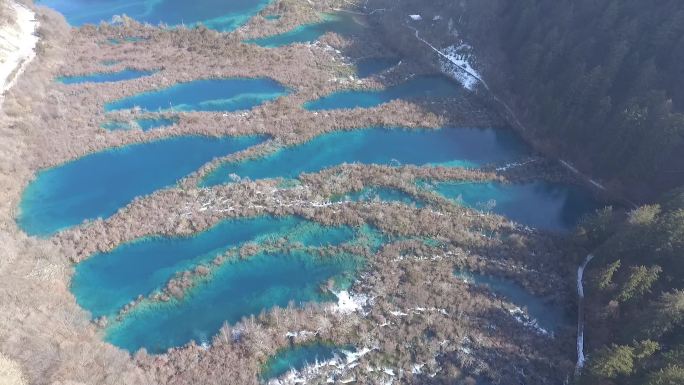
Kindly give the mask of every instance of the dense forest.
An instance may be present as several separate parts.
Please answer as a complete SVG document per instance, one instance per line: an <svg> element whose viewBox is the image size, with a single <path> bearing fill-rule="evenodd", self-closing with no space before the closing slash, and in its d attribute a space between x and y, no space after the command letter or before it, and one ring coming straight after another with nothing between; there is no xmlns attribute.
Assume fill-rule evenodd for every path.
<svg viewBox="0 0 684 385"><path fill-rule="evenodd" d="M477 66L496 95L511 107L524 127L524 134L542 150L572 161L583 171L604 181L609 187L645 204L635 210L606 209L583 221L576 237L579 259L592 252L595 256L588 269L586 314L588 363L579 382L589 385L684 385L684 189L684 57L684 3L677 0L644 1L640 0L479 0L419 2L407 0L400 4L379 0L370 2L374 8L387 9L376 19L404 55L430 55L414 37L413 28L419 29L421 36L439 48L468 42L475 47ZM406 15L421 12L422 21L409 20Z"/></svg>
<svg viewBox="0 0 684 385"><path fill-rule="evenodd" d="M497 85L511 91L513 105L536 139L572 159L582 168L592 174L615 183L619 181L636 197L649 197L654 190L662 191L680 184L684 179L684 90L684 8L678 0L646 2L639 0L523 0L514 2L497 0L469 2L463 29L480 40L494 34L506 77Z"/></svg>
<svg viewBox="0 0 684 385"><path fill-rule="evenodd" d="M527 131L526 136L537 142L538 147L573 161L579 168L638 200L655 199L657 194L684 183L684 54L684 7L679 0L644 1L640 0L481 0L417 2L406 0L401 7L391 0L371 1L373 7L388 9L381 16L395 42L399 30L412 23L432 43L441 48L466 41L473 45L479 61L476 66L482 71L491 88L511 106ZM407 41L413 36L410 30L397 46L401 49L417 52L415 45ZM422 22L395 23L397 19L405 20L408 13L422 13Z"/></svg>
<svg viewBox="0 0 684 385"><path fill-rule="evenodd" d="M535 139L575 161L580 167L638 198L657 201L624 214L617 210L604 210L585 222L579 231L582 245L596 256L589 271L587 319L588 362L581 381L587 384L622 384L670 385L684 384L684 226L684 191L668 192L684 182L684 4L675 0L647 2L636 0L523 0L470 2L464 30L479 39L496 34L498 54L506 68L497 86L506 90L512 105Z"/></svg>
<svg viewBox="0 0 684 385"><path fill-rule="evenodd" d="M481 42L494 34L498 43L492 57L500 56L498 64L505 67L495 86L506 91L508 100L537 141L571 159L583 169L640 199L655 202L626 213L606 209L585 222L579 229L580 244L597 256L589 270L587 321L588 362L581 381L587 384L621 384L672 385L684 383L684 190L675 190L684 180L684 3L676 0L646 2L638 0L522 0L514 1L469 1L463 29Z"/></svg>
<svg viewBox="0 0 684 385"><path fill-rule="evenodd" d="M595 257L588 281L587 343L590 350L589 361L583 377L583 384L624 384L669 385L684 384L684 259L684 190L667 195L661 202L635 209L626 214L606 209L589 218L579 227L578 240L588 250L593 250Z"/></svg>

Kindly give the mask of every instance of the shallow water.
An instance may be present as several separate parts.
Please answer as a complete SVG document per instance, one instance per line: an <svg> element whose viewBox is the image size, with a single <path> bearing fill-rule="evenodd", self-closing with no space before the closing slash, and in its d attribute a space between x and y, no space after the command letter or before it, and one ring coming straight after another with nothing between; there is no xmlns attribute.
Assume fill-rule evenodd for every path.
<svg viewBox="0 0 684 385"><path fill-rule="evenodd" d="M455 275L460 279L484 286L495 293L502 296L518 307L527 309L528 314L537 321L540 327L550 332L556 331L559 327L570 324L571 320L560 307L546 302L541 298L533 295L516 283L507 279L485 275L462 271L456 271Z"/></svg>
<svg viewBox="0 0 684 385"><path fill-rule="evenodd" d="M147 131L156 128L165 127L173 125L178 123L178 118L148 118L144 119L140 119L136 120L137 125L142 129L140 130Z"/></svg>
<svg viewBox="0 0 684 385"><path fill-rule="evenodd" d="M344 36L348 36L353 35L364 27L356 21L353 15L346 13L336 13L334 14L324 14L322 22L303 25L292 30L281 34L255 39L246 40L245 42L269 48L279 47L296 43L307 43L316 41L322 36L329 32L334 32Z"/></svg>
<svg viewBox="0 0 684 385"><path fill-rule="evenodd" d="M103 73L97 73L80 76L69 76L57 78L57 81L66 84L96 83L111 82L115 82L136 79L154 74L154 71L143 71L128 69L117 72Z"/></svg>
<svg viewBox="0 0 684 385"><path fill-rule="evenodd" d="M343 196L334 197L333 201L338 202L348 201L361 202L396 202L405 204L411 206L424 207L425 203L415 198L411 195L399 189L386 187L369 187L353 192L342 195Z"/></svg>
<svg viewBox="0 0 684 385"><path fill-rule="evenodd" d="M318 257L305 252L261 254L221 266L210 279L190 291L182 301L165 303L152 307L140 308L133 311L121 322L113 325L106 331L106 339L115 345L133 352L143 347L152 353L160 353L171 347L180 346L194 339L198 343L210 343L212 338L224 323L233 324L250 315L255 315L274 307L285 307L291 302L298 305L314 301L335 301L335 296L320 289L329 279L353 274L362 262L358 258L344 255L337 257Z"/></svg>
<svg viewBox="0 0 684 385"><path fill-rule="evenodd" d="M122 130L127 130L137 128L141 129L143 131L148 131L152 129L171 126L178 123L179 119L177 118L146 118L144 119L137 119L133 121L134 125L128 122L118 121L109 121L102 124L101 127L111 131Z"/></svg>
<svg viewBox="0 0 684 385"><path fill-rule="evenodd" d="M326 110L360 108L371 108L394 100L405 99L425 99L430 98L439 99L459 97L463 95L463 87L443 75L423 75L413 77L407 81L394 86L379 90L349 90L336 92L313 101L306 102L303 107L308 110Z"/></svg>
<svg viewBox="0 0 684 385"><path fill-rule="evenodd" d="M435 183L434 191L461 204L484 211L490 211L507 217L524 225L547 230L558 231L566 231L574 227L583 215L592 212L602 206L588 191L572 186L539 181L520 184L478 183L451 182Z"/></svg>
<svg viewBox="0 0 684 385"><path fill-rule="evenodd" d="M107 44L114 45L118 45L123 43L124 42L129 42L133 43L143 41L147 40L146 39L142 37L127 37L123 39L124 40L111 38L107 39Z"/></svg>
<svg viewBox="0 0 684 385"><path fill-rule="evenodd" d="M185 136L110 149L88 155L56 167L40 171L23 193L17 221L21 228L30 235L48 236L58 231L82 223L85 219L107 218L137 197L174 184L181 178L198 169L213 158L227 155L263 141L264 137L236 137L214 138L195 136Z"/></svg>
<svg viewBox="0 0 684 385"><path fill-rule="evenodd" d="M206 176L201 184L206 187L230 182L230 174L256 179L280 177L293 178L305 172L316 172L328 167L344 163L383 164L389 165L410 164L420 165L435 164L450 166L478 166L483 164L508 162L523 157L528 149L511 130L453 128L433 129L393 129L377 127L350 131L339 131L321 135L301 145L284 148L266 157L238 162L225 163Z"/></svg>
<svg viewBox="0 0 684 385"><path fill-rule="evenodd" d="M293 369L300 370L312 364L328 361L336 356L343 356L343 351L347 351L352 350L348 347L340 347L333 344L318 342L300 345L296 345L280 350L273 356L269 358L262 368L261 375L262 379L267 380L280 377Z"/></svg>
<svg viewBox="0 0 684 385"><path fill-rule="evenodd" d="M190 27L200 23L212 29L220 31L232 31L246 22L268 4L269 0L197 0L193 1L179 0L37 0L36 4L48 6L64 14L70 24L78 26L89 23L97 24L103 21L110 21L113 16L125 14L141 22L155 25L162 23L173 26L185 25Z"/></svg>
<svg viewBox="0 0 684 385"><path fill-rule="evenodd" d="M226 79L206 79L177 84L167 88L143 93L105 104L105 111L125 110L138 107L144 110L153 112L162 111L230 111L247 110L288 93L287 89L274 80L266 78L230 78Z"/></svg>
<svg viewBox="0 0 684 385"><path fill-rule="evenodd" d="M356 73L359 78L366 78L383 72L395 66L399 63L400 59L391 57L377 57L373 58L368 58L359 60L356 64Z"/></svg>
<svg viewBox="0 0 684 385"><path fill-rule="evenodd" d="M253 218L226 220L205 231L189 237L151 237L124 244L109 252L96 254L78 265L72 282L72 291L81 307L91 312L93 317L110 316L141 294L146 296L161 288L178 272L191 269L201 263L208 264L215 258L231 248L237 247L249 241L262 241L282 238L309 246L321 246L325 244L340 244L354 239L354 231L347 227L326 227L295 217L274 218L265 216Z"/></svg>

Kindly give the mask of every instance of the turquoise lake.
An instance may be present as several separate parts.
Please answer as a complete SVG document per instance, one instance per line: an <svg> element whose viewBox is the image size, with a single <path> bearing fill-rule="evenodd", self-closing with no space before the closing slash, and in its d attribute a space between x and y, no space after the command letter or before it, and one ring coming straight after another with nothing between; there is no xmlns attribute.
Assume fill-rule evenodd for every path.
<svg viewBox="0 0 684 385"><path fill-rule="evenodd" d="M455 82L444 76L438 75L424 75L413 77L405 82L385 89L360 91L356 90L339 91L313 101L305 102L304 108L311 111L322 110L346 109L359 108L369 108L400 99L434 99L457 98L464 94L463 88Z"/></svg>
<svg viewBox="0 0 684 385"><path fill-rule="evenodd" d="M329 32L334 32L346 36L353 35L364 27L356 21L353 15L346 13L336 13L334 14L324 14L322 22L303 25L285 33L256 39L246 40L245 42L268 48L272 48L284 46L296 43L307 43L316 41L322 36Z"/></svg>
<svg viewBox="0 0 684 385"><path fill-rule="evenodd" d="M449 182L435 183L434 191L460 204L484 211L490 211L507 217L524 225L536 228L555 231L566 231L574 227L583 215L594 211L602 206L588 191L572 186L540 181L521 184L478 183Z"/></svg>
<svg viewBox="0 0 684 385"><path fill-rule="evenodd" d="M268 4L269 0L199 0L193 1L179 0L37 0L37 4L50 7L64 14L68 22L72 25L79 26L85 24L98 24L102 21L110 21L113 16L125 14L141 22L155 25L162 23L172 26L184 25L193 26L201 23L209 28L221 31L231 31L245 23Z"/></svg>
<svg viewBox="0 0 684 385"><path fill-rule="evenodd" d="M388 57L377 57L375 58L367 58L359 60L355 65L356 69L357 76L360 78L366 78L377 74L385 71L395 66L399 63L400 59L396 58Z"/></svg>
<svg viewBox="0 0 684 385"><path fill-rule="evenodd" d="M334 197L333 201L336 202L350 201L355 202L373 202L377 201L386 202L396 202L420 208L425 206L425 203L416 199L411 195L399 189L386 187L368 187L357 191L348 193L341 196Z"/></svg>
<svg viewBox="0 0 684 385"><path fill-rule="evenodd" d="M193 340L199 343L210 343L212 338L224 323L233 324L250 315L255 315L274 307L286 307L290 302L299 305L314 301L335 301L335 296L320 289L330 279L351 277L362 264L358 257L343 255L336 257L318 257L306 252L282 253L265 253L222 265L209 280L192 289L182 301L174 301L134 310L122 321L109 327L106 332L106 340L115 345L133 352L144 347L149 353L161 353L172 347L183 345Z"/></svg>
<svg viewBox="0 0 684 385"><path fill-rule="evenodd" d="M205 177L201 184L206 187L230 182L230 174L257 179L278 177L293 178L305 172L316 172L328 167L348 163L399 165L399 164L461 166L478 166L483 164L508 162L523 157L527 152L527 148L511 130L447 128L433 130L423 129L376 128L372 128L333 132L321 135L301 145L284 148L265 157L246 161L225 163Z"/></svg>
<svg viewBox="0 0 684 385"><path fill-rule="evenodd" d="M163 111L229 111L247 110L271 100L287 94L288 90L277 82L271 79L263 78L229 78L227 79L206 79L177 84L167 88L143 93L108 103L104 106L106 111L124 110L138 107L143 110L152 112Z"/></svg>
<svg viewBox="0 0 684 385"><path fill-rule="evenodd" d="M152 129L171 126L178 123L179 119L177 118L145 118L143 119L138 119L134 120L134 125L128 122L118 121L109 121L102 124L101 127L111 131L122 130L127 130L137 128L141 129L143 131L148 131Z"/></svg>
<svg viewBox="0 0 684 385"><path fill-rule="evenodd" d="M193 172L214 158L228 155L263 141L264 137L235 137L215 138L196 136L185 136L111 149L91 154L52 168L41 170L24 191L17 220L21 228L30 235L48 236L58 231L81 223L85 220L109 217L136 197L149 194L159 189L173 185L181 178Z"/></svg>
<svg viewBox="0 0 684 385"><path fill-rule="evenodd" d="M96 73L88 75L78 76L69 76L57 78L57 81L66 84L96 83L113 82L130 80L152 75L156 72L152 71L143 71L128 69L117 72L105 73Z"/></svg>
<svg viewBox="0 0 684 385"><path fill-rule="evenodd" d="M537 321L540 327L550 332L556 331L559 327L569 325L571 322L569 317L564 312L562 308L553 305L546 302L541 298L531 294L519 285L512 281L502 278L462 271L455 271L457 278L483 286L497 294L502 296L518 307L527 309L528 314Z"/></svg>
<svg viewBox="0 0 684 385"><path fill-rule="evenodd" d="M261 374L261 378L265 380L274 378L278 378L292 370L300 370L317 362L324 362L330 360L336 356L340 357L344 356L343 351L351 351L350 347L342 348L336 345L319 342L296 345L280 350L273 356L269 358L262 368Z"/></svg>
<svg viewBox="0 0 684 385"><path fill-rule="evenodd" d="M261 241L285 237L291 242L297 242L309 246L335 245L352 240L355 234L350 227L326 227L295 217L256 217L242 219L226 220L205 231L191 237L149 237L122 245L109 252L97 254L77 265L72 282L72 290L80 306L90 312L94 318L105 315L110 316L141 294L146 296L163 287L177 272L191 269L201 263L210 264L213 259L231 248L237 247L249 241Z"/></svg>

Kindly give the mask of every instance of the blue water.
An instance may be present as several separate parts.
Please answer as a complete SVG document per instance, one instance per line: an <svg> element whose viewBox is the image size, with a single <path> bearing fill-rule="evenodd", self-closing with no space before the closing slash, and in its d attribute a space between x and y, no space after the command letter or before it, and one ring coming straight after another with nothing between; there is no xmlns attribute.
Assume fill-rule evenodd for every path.
<svg viewBox="0 0 684 385"><path fill-rule="evenodd" d="M215 138L196 136L186 136L121 147L94 153L56 167L40 171L24 192L17 221L21 228L30 235L48 236L62 229L82 223L84 220L110 216L137 197L174 184L181 178L196 170L213 158L227 155L263 141L262 137Z"/></svg>
<svg viewBox="0 0 684 385"><path fill-rule="evenodd" d="M516 283L507 279L462 271L456 271L455 274L458 278L484 286L495 293L502 296L515 305L519 307L527 309L528 314L538 322L539 326L548 331L552 332L558 330L559 327L569 324L569 319L562 308L548 303L541 298L533 295Z"/></svg>
<svg viewBox="0 0 684 385"><path fill-rule="evenodd" d="M108 121L101 124L100 127L111 131L124 130L132 129L131 125L129 123L121 121Z"/></svg>
<svg viewBox="0 0 684 385"><path fill-rule="evenodd" d="M292 30L281 34L255 39L247 40L244 42L255 44L263 47L272 48L284 46L296 43L307 43L316 41L322 36L329 32L334 32L344 36L348 36L353 35L361 29L362 25L355 20L353 15L346 13L336 13L334 14L324 14L321 22L303 25Z"/></svg>
<svg viewBox="0 0 684 385"><path fill-rule="evenodd" d="M66 84L97 83L110 82L115 82L136 79L154 74L154 71L143 71L128 69L117 72L103 73L96 73L88 75L78 76L57 77L57 81Z"/></svg>
<svg viewBox="0 0 684 385"><path fill-rule="evenodd" d="M148 118L144 119L139 119L135 121L143 131L147 131L156 128L165 127L173 125L178 123L178 118Z"/></svg>
<svg viewBox="0 0 684 385"><path fill-rule="evenodd" d="M233 111L250 109L267 101L273 100L286 94L288 90L277 82L267 78L230 78L228 79L211 79L197 80L185 83L180 83L167 88L143 93L109 103L104 106L106 111L130 109L137 107L147 111Z"/></svg>
<svg viewBox="0 0 684 385"><path fill-rule="evenodd" d="M440 75L426 75L422 76L416 76L403 83L381 90L357 91L358 90L339 91L313 101L306 102L303 107L308 110L327 110L361 108L371 108L394 100L403 99L421 99L432 98L436 99L453 98L457 98L463 94L463 90L461 86L448 78Z"/></svg>
<svg viewBox="0 0 684 385"><path fill-rule="evenodd" d="M139 128L143 131L148 131L155 128L167 127L178 123L178 118L147 118L143 119L135 119L135 127ZM134 125L121 121L107 121L101 125L101 127L112 131L133 129Z"/></svg>
<svg viewBox="0 0 684 385"><path fill-rule="evenodd" d="M519 223L536 228L555 231L566 231L574 227L583 215L594 211L603 206L587 191L573 186L537 181L521 184L477 183L451 182L436 183L434 187L436 192L448 198L470 207L503 215Z"/></svg>
<svg viewBox="0 0 684 385"><path fill-rule="evenodd" d="M155 25L162 23L173 26L182 25L193 26L201 23L209 28L221 31L231 31L242 25L268 4L269 0L198 0L192 1L180 0L37 0L36 4L49 6L64 14L68 22L72 25L78 26L89 23L97 24L103 21L110 21L113 16L124 14L141 22Z"/></svg>
<svg viewBox="0 0 684 385"><path fill-rule="evenodd" d="M261 379L268 380L274 378L278 378L292 370L300 370L317 362L325 362L337 356L344 356L343 351L351 351L350 347L340 347L332 344L317 342L298 345L296 345L280 350L273 356L269 358L262 368L261 373Z"/></svg>
<svg viewBox="0 0 684 385"><path fill-rule="evenodd" d="M386 187L368 187L354 192L348 193L334 199L332 200L337 202L342 201L369 202L375 201L390 202L397 202L409 205L413 205L419 208L424 207L425 203L416 199L411 195L399 189Z"/></svg>
<svg viewBox="0 0 684 385"><path fill-rule="evenodd" d="M400 59L396 58L388 57L376 57L372 58L368 58L359 60L356 64L356 73L359 78L366 78L378 74L387 70L395 66L399 63Z"/></svg>
<svg viewBox="0 0 684 385"><path fill-rule="evenodd" d="M307 246L321 246L325 244L340 244L354 239L354 231L347 227L326 227L295 217L255 217L244 219L226 220L205 231L190 237L151 237L124 244L109 252L96 254L78 265L72 282L72 290L80 306L91 312L93 317L110 316L114 314L126 304L141 294L146 296L163 287L177 272L191 269L201 263L209 263L216 257L248 241L274 240L283 237L293 242L302 243Z"/></svg>
<svg viewBox="0 0 684 385"><path fill-rule="evenodd" d="M201 184L206 187L229 182L231 173L254 179L281 177L293 178L305 172L315 172L334 165L356 162L366 164L413 164L417 165L438 164L449 166L476 166L488 163L508 162L519 158L525 154L528 149L511 130L448 128L434 130L420 129L410 129L369 128L350 131L340 131L321 135L301 145L285 148L265 157L241 162L230 162L222 165L205 177Z"/></svg>
<svg viewBox="0 0 684 385"><path fill-rule="evenodd" d="M123 39L123 41L120 39L111 38L107 39L107 43L111 45L118 45L122 43L123 42L133 42L133 43L142 41L146 40L145 38L141 37L127 37Z"/></svg>
<svg viewBox="0 0 684 385"><path fill-rule="evenodd" d="M313 301L335 301L335 296L319 289L329 280L346 275L353 275L362 262L353 256L319 257L303 252L287 253L262 254L222 265L211 278L189 292L182 301L166 303L134 310L120 323L112 325L106 332L106 339L115 345L133 352L143 347L152 353L161 353L172 347L183 345L194 339L197 343L208 343L224 323L233 324L250 315L255 315L274 307L285 307L291 302L298 305Z"/></svg>

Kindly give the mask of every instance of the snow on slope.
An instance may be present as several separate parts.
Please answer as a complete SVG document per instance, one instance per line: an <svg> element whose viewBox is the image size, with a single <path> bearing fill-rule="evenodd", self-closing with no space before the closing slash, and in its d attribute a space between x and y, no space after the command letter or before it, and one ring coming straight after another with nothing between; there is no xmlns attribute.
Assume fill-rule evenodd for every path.
<svg viewBox="0 0 684 385"><path fill-rule="evenodd" d="M2 99L2 95L15 84L18 78L28 64L35 56L35 48L39 39L35 34L38 24L35 18L35 13L27 7L12 0L7 5L13 15L14 23L8 23L0 26L0 102Z"/></svg>
<svg viewBox="0 0 684 385"><path fill-rule="evenodd" d="M440 61L442 73L443 72L452 77L461 83L463 87L469 90L474 90L481 78L480 74L473 68L470 62L473 58L471 53L472 49L468 44L462 44L458 46L453 45L441 50L441 57Z"/></svg>

